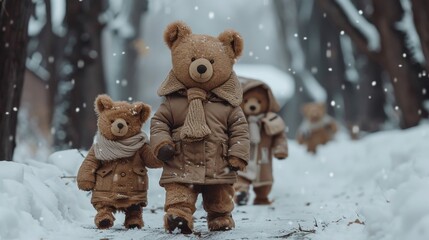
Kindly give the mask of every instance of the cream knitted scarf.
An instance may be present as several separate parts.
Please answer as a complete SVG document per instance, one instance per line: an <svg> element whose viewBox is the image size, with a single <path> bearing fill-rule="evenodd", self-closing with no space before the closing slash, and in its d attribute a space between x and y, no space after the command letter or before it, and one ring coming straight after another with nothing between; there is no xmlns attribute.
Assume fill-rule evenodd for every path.
<svg viewBox="0 0 429 240"><path fill-rule="evenodd" d="M102 160L109 161L133 156L147 141L147 136L142 132L139 133L129 138L117 141L107 140L103 135L98 132L94 138L93 148L94 148L95 155L98 160Z"/></svg>
<svg viewBox="0 0 429 240"><path fill-rule="evenodd" d="M188 89L177 79L172 70L164 82L163 82L158 90L158 95L163 96L182 90L186 90L188 100L189 104L188 111L184 124L180 133L180 137L184 141L190 142L199 140L212 133L206 122L204 110L203 102L207 97L206 91L198 88L192 88ZM234 72L232 72L228 80L220 86L210 91L210 92L223 99L235 107L239 106L242 100L242 91L241 86Z"/></svg>
<svg viewBox="0 0 429 240"><path fill-rule="evenodd" d="M261 137L260 130L261 120L264 116L264 114L259 114L261 115L252 115L248 117L249 131L249 139L251 143L257 145L260 143Z"/></svg>
<svg viewBox="0 0 429 240"><path fill-rule="evenodd" d="M191 142L200 140L211 133L211 131L207 125L203 106L202 101L206 99L207 94L204 90L197 88L191 88L187 90L187 96L189 104L188 111L180 135L181 139L185 141Z"/></svg>

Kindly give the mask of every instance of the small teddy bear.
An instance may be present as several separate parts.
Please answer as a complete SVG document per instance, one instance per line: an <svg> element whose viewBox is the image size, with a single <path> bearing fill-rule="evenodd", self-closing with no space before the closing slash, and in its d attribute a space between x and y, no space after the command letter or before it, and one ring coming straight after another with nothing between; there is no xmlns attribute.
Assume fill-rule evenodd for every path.
<svg viewBox="0 0 429 240"><path fill-rule="evenodd" d="M250 143L250 158L245 171L238 171L238 181L234 186L236 193L235 200L238 205L246 205L248 201L250 185L253 185L253 190L256 196L254 200L254 205L264 205L272 203L268 198L273 182L272 155L279 159L285 159L288 155L288 151L287 140L285 132L285 124L281 117L275 113L281 109L275 99L269 86L258 80L240 78L243 90L243 101L241 105L247 119L249 125Z"/></svg>
<svg viewBox="0 0 429 240"><path fill-rule="evenodd" d="M243 42L239 34L232 30L225 31L217 37L193 34L190 28L182 22L174 22L167 27L164 33L164 39L171 51L173 68L158 90L158 95L163 96L164 100L151 120L151 144L157 157L164 162L160 185L164 187L166 191L164 226L168 232L172 232L176 229L182 233L188 234L193 232L193 215L198 195L202 193L204 209L207 213L207 223L210 231L225 231L234 228L235 224L231 214L234 207L233 197L234 193L233 185L237 177L236 171L244 169L247 163L249 148L248 126L240 105L242 98L242 90L239 82L233 70L233 65L242 52Z"/></svg>
<svg viewBox="0 0 429 240"><path fill-rule="evenodd" d="M77 181L79 189L86 191L92 191L91 203L97 211L94 221L98 229L106 229L112 227L115 219L113 215L116 211L123 211L125 215L124 227L128 228L143 228L142 209L147 203L148 177L146 167L153 168L161 168L163 163L156 159L148 143L147 137L141 130L143 124L150 115L150 106L140 102L133 103L121 102L113 102L108 95L99 95L95 101L95 111L98 116L97 124L98 131L94 139L94 143L83 162L78 172Z"/></svg>
<svg viewBox="0 0 429 240"><path fill-rule="evenodd" d="M299 144L303 144L307 146L307 151L311 153L316 153L317 146L324 144L328 142L332 139L335 134L337 130L337 124L333 118L326 114L326 107L324 103L318 103L309 103L305 104L302 108L302 112L304 119L299 128L297 132L297 136L296 138Z"/></svg>

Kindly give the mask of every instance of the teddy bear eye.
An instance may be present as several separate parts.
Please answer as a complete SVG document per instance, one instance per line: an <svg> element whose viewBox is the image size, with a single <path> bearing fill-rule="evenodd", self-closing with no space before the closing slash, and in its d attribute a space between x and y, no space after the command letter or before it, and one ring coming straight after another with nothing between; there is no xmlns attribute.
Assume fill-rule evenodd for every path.
<svg viewBox="0 0 429 240"><path fill-rule="evenodd" d="M115 120L110 120L111 123L115 122L113 121Z"/></svg>
<svg viewBox="0 0 429 240"><path fill-rule="evenodd" d="M129 125L129 122L126 122L127 125Z"/></svg>
<svg viewBox="0 0 429 240"><path fill-rule="evenodd" d="M258 103L261 104L261 102L262 101L258 100Z"/></svg>
<svg viewBox="0 0 429 240"><path fill-rule="evenodd" d="M245 101L244 99L244 103L247 103L248 102L247 98Z"/></svg>
<svg viewBox="0 0 429 240"><path fill-rule="evenodd" d="M213 58L212 60L211 58L210 63L213 64L214 62Z"/></svg>
<svg viewBox="0 0 429 240"><path fill-rule="evenodd" d="M192 62L196 60L195 56L194 58L193 56L191 59Z"/></svg>

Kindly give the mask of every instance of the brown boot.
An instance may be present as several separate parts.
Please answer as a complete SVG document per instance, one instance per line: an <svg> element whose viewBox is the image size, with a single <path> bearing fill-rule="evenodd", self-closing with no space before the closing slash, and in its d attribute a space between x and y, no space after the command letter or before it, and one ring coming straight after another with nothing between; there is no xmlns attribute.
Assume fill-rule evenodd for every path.
<svg viewBox="0 0 429 240"><path fill-rule="evenodd" d="M238 181L233 185L235 192L234 201L238 206L247 205L249 198L249 190L251 182L248 180L240 176L238 176Z"/></svg>
<svg viewBox="0 0 429 240"><path fill-rule="evenodd" d="M136 228L141 229L144 225L144 223L142 217L142 207L138 205L132 205L125 210L125 217L124 226L128 229Z"/></svg>
<svg viewBox="0 0 429 240"><path fill-rule="evenodd" d="M230 214L222 216L219 216L214 218L210 216L208 216L208 227L210 231L228 231L234 228L235 228L235 223Z"/></svg>
<svg viewBox="0 0 429 240"><path fill-rule="evenodd" d="M269 205L273 202L269 200L268 196L271 190L272 186L273 185L263 185L265 186L255 187L253 188L256 196L253 203L255 205Z"/></svg>
<svg viewBox="0 0 429 240"><path fill-rule="evenodd" d="M233 210L234 206L233 197L234 199L234 189L232 185L228 184L220 184L218 185L209 185L202 187L203 203L204 208L207 213L207 219L208 227L210 231L226 231L230 230L235 227L235 224L231 214Z"/></svg>
<svg viewBox="0 0 429 240"><path fill-rule="evenodd" d="M177 215L171 214L165 214L164 219L164 224L166 229L169 233L173 233L177 229L180 233L185 234L191 234L193 231L193 226L192 221L187 220L183 217Z"/></svg>
<svg viewBox="0 0 429 240"><path fill-rule="evenodd" d="M166 213L164 217L164 226L166 230L170 233L177 231L184 234L189 234L193 232L193 214L196 210L195 205L197 199L198 193L195 187L191 187L185 184L172 183L170 184L165 184L164 187L166 191L166 200L164 210L165 208Z"/></svg>
<svg viewBox="0 0 429 240"><path fill-rule="evenodd" d="M98 211L95 217L94 221L98 229L107 229L113 226L114 222L115 219L113 215L114 209L109 207L102 207L96 210Z"/></svg>

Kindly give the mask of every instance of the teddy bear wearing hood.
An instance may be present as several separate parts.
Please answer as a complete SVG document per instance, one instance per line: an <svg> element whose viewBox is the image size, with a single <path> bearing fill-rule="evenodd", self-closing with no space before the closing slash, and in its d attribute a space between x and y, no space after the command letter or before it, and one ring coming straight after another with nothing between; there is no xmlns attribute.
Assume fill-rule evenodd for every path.
<svg viewBox="0 0 429 240"><path fill-rule="evenodd" d="M151 144L157 157L164 162L163 171L160 183L166 191L164 226L167 231L171 232L177 229L183 233L191 233L193 229L193 214L196 210L195 205L198 195L202 193L204 209L207 213L207 223L210 231L223 231L233 229L235 224L231 214L234 207L233 197L234 193L233 185L237 177L236 171L244 169L247 163L249 150L248 127L246 119L240 106L242 99L242 89L232 67L236 60L242 54L243 42L241 36L236 32L232 30L225 31L217 37L193 34L190 28L182 22L174 22L167 27L164 33L164 39L171 51L172 61L172 69L158 91L158 95L163 96L164 100L153 117L151 123Z"/></svg>
<svg viewBox="0 0 429 240"><path fill-rule="evenodd" d="M275 99L269 86L261 81L247 78L240 78L243 89L243 101L241 105L248 121L250 138L250 158L245 171L238 171L239 176L238 181L234 186L236 191L235 201L239 205L246 205L248 201L250 184L252 186L256 196L254 200L255 205L271 203L268 196L271 191L273 180L272 157L280 159L285 159L288 155L288 148L284 122L280 116L276 114L280 109L280 107Z"/></svg>

